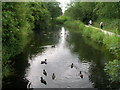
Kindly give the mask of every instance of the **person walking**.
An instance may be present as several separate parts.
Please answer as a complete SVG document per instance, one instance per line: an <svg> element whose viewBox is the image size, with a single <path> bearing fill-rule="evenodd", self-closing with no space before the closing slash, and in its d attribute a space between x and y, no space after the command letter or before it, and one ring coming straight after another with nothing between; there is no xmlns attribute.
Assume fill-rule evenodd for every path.
<svg viewBox="0 0 120 90"><path fill-rule="evenodd" d="M102 30L103 28L103 22L100 22L100 26Z"/></svg>
<svg viewBox="0 0 120 90"><path fill-rule="evenodd" d="M92 20L90 20L89 23L89 25L92 25Z"/></svg>

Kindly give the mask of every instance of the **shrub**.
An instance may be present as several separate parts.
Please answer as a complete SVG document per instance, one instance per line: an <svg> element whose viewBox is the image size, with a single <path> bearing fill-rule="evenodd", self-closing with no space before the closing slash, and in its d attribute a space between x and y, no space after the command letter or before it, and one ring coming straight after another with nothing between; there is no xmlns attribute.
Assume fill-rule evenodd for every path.
<svg viewBox="0 0 120 90"><path fill-rule="evenodd" d="M83 32L82 32L84 36L89 37L91 37L92 30L89 28L84 28Z"/></svg>
<svg viewBox="0 0 120 90"><path fill-rule="evenodd" d="M115 59L116 60L110 61L108 61L110 62L106 64L105 69L104 69L107 74L109 75L110 79L108 80L111 80L113 82L120 82L120 61Z"/></svg>
<svg viewBox="0 0 120 90"><path fill-rule="evenodd" d="M103 39L105 35L103 32L97 30L93 30L91 34L91 39L92 37L93 41L95 41L99 43L102 43L103 41Z"/></svg>
<svg viewBox="0 0 120 90"><path fill-rule="evenodd" d="M85 25L81 22L80 21L79 27L81 31L83 31L85 27Z"/></svg>
<svg viewBox="0 0 120 90"><path fill-rule="evenodd" d="M63 24L67 21L71 21L71 18L66 16L60 16L56 18L56 23L59 24Z"/></svg>
<svg viewBox="0 0 120 90"><path fill-rule="evenodd" d="M103 40L103 44L107 47L105 48L110 49L108 50L113 52L115 49L119 48L118 41L118 37L114 35L108 36L110 35L106 35L104 39Z"/></svg>
<svg viewBox="0 0 120 90"><path fill-rule="evenodd" d="M66 25L68 27L74 28L75 29L79 29L79 26L80 22L76 20L70 20L68 21L67 21L63 24Z"/></svg>

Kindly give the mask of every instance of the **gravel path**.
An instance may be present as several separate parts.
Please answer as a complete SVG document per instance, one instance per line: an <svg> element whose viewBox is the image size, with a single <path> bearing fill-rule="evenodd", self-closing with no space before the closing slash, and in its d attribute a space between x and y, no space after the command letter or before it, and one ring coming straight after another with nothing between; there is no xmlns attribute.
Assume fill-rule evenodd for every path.
<svg viewBox="0 0 120 90"><path fill-rule="evenodd" d="M106 34L111 35L115 35L115 33L111 32L98 28L94 27L90 25L85 25L85 27L91 27L95 29L97 29L105 33ZM117 36L120 37L120 35Z"/></svg>

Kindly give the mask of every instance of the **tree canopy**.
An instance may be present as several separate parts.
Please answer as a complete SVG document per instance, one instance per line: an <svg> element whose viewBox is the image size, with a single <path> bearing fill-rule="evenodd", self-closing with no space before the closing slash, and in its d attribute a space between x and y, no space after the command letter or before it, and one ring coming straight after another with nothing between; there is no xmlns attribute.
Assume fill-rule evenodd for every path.
<svg viewBox="0 0 120 90"><path fill-rule="evenodd" d="M77 20L79 19L80 20L84 22L86 22L90 19L95 20L99 18L118 18L118 13L119 3L117 2L75 2L73 3L72 1L72 4L69 4L69 8L65 11L65 15L68 16L69 16L74 19Z"/></svg>
<svg viewBox="0 0 120 90"><path fill-rule="evenodd" d="M3 50L3 54L2 52L3 58L3 62L5 62L12 57L22 52L22 51L29 40L28 36L32 33L32 29L36 29L41 30L46 29L51 23L52 19L54 19L58 16L62 14L62 11L60 7L59 8L59 3L55 2L46 2L48 3L42 2L3 2L2 5L2 27L3 31L2 34Z"/></svg>

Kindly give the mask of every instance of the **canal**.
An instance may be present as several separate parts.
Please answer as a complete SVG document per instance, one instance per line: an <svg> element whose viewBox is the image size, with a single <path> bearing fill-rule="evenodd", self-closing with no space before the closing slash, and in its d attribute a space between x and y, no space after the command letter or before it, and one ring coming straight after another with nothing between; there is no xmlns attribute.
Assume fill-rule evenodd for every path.
<svg viewBox="0 0 120 90"><path fill-rule="evenodd" d="M70 31L69 29L63 27L59 27L57 28L52 28L51 30L37 31L36 31L32 37L32 39L28 45L27 45L22 53L14 58L15 62L13 66L12 67L14 71L14 75L10 76L3 80L3 88L7 87L11 88L15 87L26 88L77 88L109 88L111 84L108 80L108 78L104 71L104 69L105 63L109 61L114 59L114 56L109 53L109 52L105 50L105 48L92 41L87 38L83 37L80 33ZM41 76L45 80L47 84L41 83ZM45 59L47 60L47 64L41 64L41 61L45 61ZM46 77L43 73L43 69L45 69L47 75ZM83 78L80 77L80 71L82 72ZM52 79L53 72L55 75L55 79ZM70 67L73 62L73 68ZM114 85L110 87L114 87L116 87Z"/></svg>

